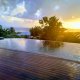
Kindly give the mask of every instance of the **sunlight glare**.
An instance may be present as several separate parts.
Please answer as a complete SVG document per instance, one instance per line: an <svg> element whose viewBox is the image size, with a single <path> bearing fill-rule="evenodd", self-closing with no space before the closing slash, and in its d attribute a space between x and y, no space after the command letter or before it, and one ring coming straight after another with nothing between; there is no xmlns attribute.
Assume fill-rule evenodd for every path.
<svg viewBox="0 0 80 80"><path fill-rule="evenodd" d="M80 22L64 22L63 24L65 27L66 28L76 29L80 29Z"/></svg>

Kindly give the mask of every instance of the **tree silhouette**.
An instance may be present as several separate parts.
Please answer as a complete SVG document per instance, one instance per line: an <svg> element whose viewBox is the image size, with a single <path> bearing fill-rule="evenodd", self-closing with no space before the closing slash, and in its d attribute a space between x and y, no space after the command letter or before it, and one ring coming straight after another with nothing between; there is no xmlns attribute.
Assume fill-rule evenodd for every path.
<svg viewBox="0 0 80 80"><path fill-rule="evenodd" d="M31 35L35 37L38 36L40 36L41 39L48 40L60 40L61 37L63 33L63 32L67 29L63 28L62 24L57 17L54 16L49 18L47 17L43 17L40 21L39 19L40 26L36 26L36 27L30 29Z"/></svg>
<svg viewBox="0 0 80 80"><path fill-rule="evenodd" d="M32 36L36 37L41 36L42 32L42 30L40 26L36 26L36 27L30 29L31 36Z"/></svg>
<svg viewBox="0 0 80 80"><path fill-rule="evenodd" d="M15 33L15 30L12 26L9 31L11 32L9 33Z"/></svg>
<svg viewBox="0 0 80 80"><path fill-rule="evenodd" d="M43 25L43 33L41 37L42 39L49 40L59 40L57 39L61 36L59 35L63 35L62 34L66 29L65 30L62 26L62 24L59 20L59 19L54 16L49 18L47 17L43 17L43 19L38 22L42 25ZM44 23L43 24L41 23L40 22L40 21Z"/></svg>
<svg viewBox="0 0 80 80"><path fill-rule="evenodd" d="M12 37L16 37L17 35L17 33L16 33L14 28L13 27L4 29L3 30L2 25L0 25L0 37L5 37L5 38L9 37L7 38Z"/></svg>

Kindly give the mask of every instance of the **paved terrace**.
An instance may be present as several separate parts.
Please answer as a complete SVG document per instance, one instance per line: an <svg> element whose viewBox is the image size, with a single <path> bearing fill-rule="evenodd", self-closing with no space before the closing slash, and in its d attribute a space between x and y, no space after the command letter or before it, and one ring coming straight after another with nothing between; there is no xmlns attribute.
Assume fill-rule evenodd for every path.
<svg viewBox="0 0 80 80"><path fill-rule="evenodd" d="M70 61L63 59L61 59L45 55L33 53L29 53L20 51L15 51L3 49L0 49L0 80L80 80L80 63L78 62Z"/></svg>

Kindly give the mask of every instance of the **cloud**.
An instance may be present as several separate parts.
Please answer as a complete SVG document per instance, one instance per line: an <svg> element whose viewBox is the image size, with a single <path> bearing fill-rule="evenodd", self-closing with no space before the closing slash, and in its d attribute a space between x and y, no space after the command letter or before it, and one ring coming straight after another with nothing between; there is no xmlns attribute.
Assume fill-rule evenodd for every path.
<svg viewBox="0 0 80 80"><path fill-rule="evenodd" d="M29 28L34 27L39 25L38 20L34 20L30 19L19 18L8 16L6 16L2 15L1 17L0 15L0 20L4 22L2 23L5 24L6 22L7 27L9 27L13 26L14 28L18 28L16 27L21 28ZM61 19L60 19L62 22L64 27L67 28L72 28L77 29L75 28L80 28L80 18L75 18L77 19L72 20L74 19L68 21L64 21ZM1 22L0 24L2 25Z"/></svg>
<svg viewBox="0 0 80 80"><path fill-rule="evenodd" d="M12 14L10 15L15 16L20 14L21 15L25 14L23 13L27 11L25 7L25 2L24 1L21 3L17 4L16 8L10 13Z"/></svg>
<svg viewBox="0 0 80 80"><path fill-rule="evenodd" d="M60 6L58 5L56 5L53 9L56 11L60 9Z"/></svg>
<svg viewBox="0 0 80 80"><path fill-rule="evenodd" d="M10 14L10 9L9 5L6 9L6 11L4 11L4 15L6 15Z"/></svg>
<svg viewBox="0 0 80 80"><path fill-rule="evenodd" d="M38 18L41 17L42 11L41 9L40 9L38 9L34 15L36 15L34 16Z"/></svg>
<svg viewBox="0 0 80 80"><path fill-rule="evenodd" d="M0 15L0 19L8 23L9 24L11 24L8 26L12 27L10 26L16 27L20 27L25 28L29 27L27 28L36 27L34 26L39 25L38 20L33 20L29 19L19 18L8 16L6 16L2 15L1 17Z"/></svg>
<svg viewBox="0 0 80 80"><path fill-rule="evenodd" d="M4 15L9 14L10 8L8 4L8 0L0 0L0 15Z"/></svg>

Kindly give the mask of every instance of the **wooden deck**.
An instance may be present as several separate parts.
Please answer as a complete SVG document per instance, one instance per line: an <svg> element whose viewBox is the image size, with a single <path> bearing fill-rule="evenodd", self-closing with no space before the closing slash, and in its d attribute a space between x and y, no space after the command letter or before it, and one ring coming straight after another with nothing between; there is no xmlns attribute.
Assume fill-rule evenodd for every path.
<svg viewBox="0 0 80 80"><path fill-rule="evenodd" d="M31 53L24 52L14 51L2 49L0 49L0 80L80 80L80 64L75 62L64 60L48 56L39 54Z"/></svg>

